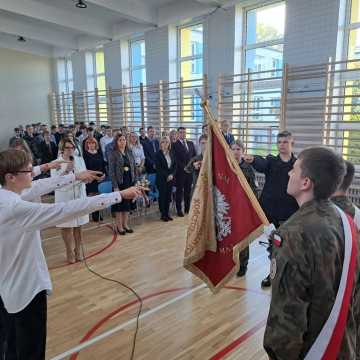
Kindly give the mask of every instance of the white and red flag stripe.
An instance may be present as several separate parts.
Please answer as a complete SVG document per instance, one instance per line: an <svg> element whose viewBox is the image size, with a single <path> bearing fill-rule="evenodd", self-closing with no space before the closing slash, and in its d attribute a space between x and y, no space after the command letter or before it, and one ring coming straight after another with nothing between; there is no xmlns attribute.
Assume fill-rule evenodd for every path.
<svg viewBox="0 0 360 360"><path fill-rule="evenodd" d="M336 207L341 216L345 235L345 250L342 274L336 298L332 310L319 335L307 354L304 360L336 360L338 354L340 349L346 325L349 307L351 299L356 269L357 253L356 232L356 228L353 220L340 209Z"/></svg>

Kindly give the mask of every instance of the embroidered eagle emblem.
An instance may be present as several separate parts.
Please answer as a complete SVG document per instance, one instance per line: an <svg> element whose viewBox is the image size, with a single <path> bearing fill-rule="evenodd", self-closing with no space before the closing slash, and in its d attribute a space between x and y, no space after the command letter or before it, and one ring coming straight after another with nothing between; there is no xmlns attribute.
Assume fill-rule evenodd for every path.
<svg viewBox="0 0 360 360"><path fill-rule="evenodd" d="M231 233L231 219L228 214L230 207L225 197L215 185L214 190L215 213L215 218L217 233L217 241L221 241Z"/></svg>

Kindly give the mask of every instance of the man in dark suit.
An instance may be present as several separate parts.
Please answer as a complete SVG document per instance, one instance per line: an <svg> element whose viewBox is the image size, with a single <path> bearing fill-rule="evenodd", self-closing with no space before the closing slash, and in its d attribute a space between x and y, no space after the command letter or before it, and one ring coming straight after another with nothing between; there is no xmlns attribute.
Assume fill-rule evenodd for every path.
<svg viewBox="0 0 360 360"><path fill-rule="evenodd" d="M177 165L176 178L176 204L177 212L178 216L183 217L184 215L182 211L182 201L184 198L184 207L185 213L188 213L190 208L190 199L191 193L192 175L187 173L186 173L184 169L191 159L196 155L196 151L193 142L186 140L186 130L183 126L178 129L178 140L174 143L173 148Z"/></svg>
<svg viewBox="0 0 360 360"><path fill-rule="evenodd" d="M142 126L139 130L139 135L140 133L139 139L141 144L143 145L143 141L144 142L148 139L145 133L145 130Z"/></svg>
<svg viewBox="0 0 360 360"><path fill-rule="evenodd" d="M43 164L48 163L58 158L58 148L55 142L51 141L50 135L49 131L45 130L43 134L44 140L39 144L39 148L41 159L41 163Z"/></svg>
<svg viewBox="0 0 360 360"><path fill-rule="evenodd" d="M23 138L27 143L29 147L32 152L34 159L35 163L39 164L40 162L40 156L38 146L35 140L34 131L34 129L32 125L26 125L26 130L24 135Z"/></svg>
<svg viewBox="0 0 360 360"><path fill-rule="evenodd" d="M229 146L230 146L235 142L235 138L234 137L230 131L230 125L228 121L227 120L223 120L221 123L221 129L224 137Z"/></svg>
<svg viewBox="0 0 360 360"><path fill-rule="evenodd" d="M156 161L156 154L159 150L159 142L155 137L155 129L151 126L149 126L147 130L148 138L142 142L145 158L145 165L146 171L148 174L152 174L156 172L155 159Z"/></svg>

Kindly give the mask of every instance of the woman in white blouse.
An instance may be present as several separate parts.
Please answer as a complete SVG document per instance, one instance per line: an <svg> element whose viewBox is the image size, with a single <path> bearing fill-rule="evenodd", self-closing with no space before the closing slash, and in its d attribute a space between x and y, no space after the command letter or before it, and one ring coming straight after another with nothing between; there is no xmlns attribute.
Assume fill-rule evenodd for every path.
<svg viewBox="0 0 360 360"><path fill-rule="evenodd" d="M66 251L66 255L68 263L73 263L76 261L80 261L80 246L82 239L81 226L87 224L89 221L89 215L82 215L84 216L74 218L56 226L62 229L61 230L62 235L65 245ZM70 167L68 164L64 164L59 170L51 170L51 176L56 176L68 172L79 173L86 170L86 166L82 157L75 155L76 146L70 139L64 139L60 145L60 154L58 160L70 162ZM55 203L64 202L77 199L82 199L86 198L86 187L84 183L78 182L64 187L55 191Z"/></svg>
<svg viewBox="0 0 360 360"><path fill-rule="evenodd" d="M0 354L7 359L45 359L46 331L47 295L51 294L52 288L50 277L41 244L40 230L50 227L69 220L110 206L121 201L122 198L131 199L141 195L139 188L131 188L123 191L100 195L88 198L53 204L45 204L30 202L34 199L60 188L80 181L89 182L101 179L98 172L88 171L32 181L33 170L31 157L23 151L10 149L0 153L0 223L0 234L7 234L0 240L0 319L3 333L0 343Z"/></svg>
<svg viewBox="0 0 360 360"><path fill-rule="evenodd" d="M131 131L130 136L129 147L132 152L133 156L135 160L136 172L136 177L139 178L144 171L145 157L143 149L143 146L140 144L139 139L136 133Z"/></svg>

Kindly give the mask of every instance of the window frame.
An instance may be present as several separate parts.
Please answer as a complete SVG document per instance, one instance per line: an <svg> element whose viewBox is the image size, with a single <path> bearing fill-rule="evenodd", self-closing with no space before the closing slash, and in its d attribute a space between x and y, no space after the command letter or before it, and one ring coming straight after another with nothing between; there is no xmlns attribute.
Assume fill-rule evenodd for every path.
<svg viewBox="0 0 360 360"><path fill-rule="evenodd" d="M177 77L179 81L180 81L182 77L181 70L181 66L183 62L197 60L202 60L202 66L204 70L204 52L205 48L204 43L204 36L205 24L203 20L199 21L198 21L185 24L177 27L177 72L178 76ZM203 39L202 44L202 50L201 55L190 55L192 56L181 57L181 31L182 29L196 26L198 25L202 25L203 31L202 35ZM202 76L204 75L203 73Z"/></svg>
<svg viewBox="0 0 360 360"><path fill-rule="evenodd" d="M56 59L56 65L57 85L57 89L59 94L63 93L63 92L58 91L60 90L60 83L64 83L65 85L65 89L66 91L64 93L72 93L74 90L74 78L73 74L72 61L70 57L61 57ZM65 80L59 80L58 63L58 62L62 60L64 61L65 73ZM72 71L72 76L70 79L68 72L68 63L72 64L71 65ZM72 90L70 90L70 86L69 85L71 81L72 83Z"/></svg>
<svg viewBox="0 0 360 360"><path fill-rule="evenodd" d="M256 50L256 49L265 48L278 45L285 45L285 24L284 27L284 33L283 37L278 39L265 41L249 45L247 44L248 24L248 13L253 10L269 7L280 4L284 4L286 9L286 0L278 0L263 4L259 4L251 6L245 8L243 12L243 22L242 20L243 25L242 44L243 44L242 51L241 55L243 60L242 62L242 72L244 73L249 71L249 68L247 68L247 51Z"/></svg>
<svg viewBox="0 0 360 360"><path fill-rule="evenodd" d="M98 77L99 77L103 76L105 80L105 90L106 88L106 78L105 63L105 59L104 62L104 72L102 73L97 73L96 66L96 53L100 51L104 54L104 50L102 46L101 48L97 48L92 50L87 51L87 53L91 54L92 60L92 75L86 74L86 83L87 91L96 91L94 90L98 88ZM92 78L94 82L94 89L89 89L88 82L88 78Z"/></svg>
<svg viewBox="0 0 360 360"><path fill-rule="evenodd" d="M350 34L352 30L360 30L360 21L352 23L351 24L351 20L352 0L347 0L346 3L345 21L344 32L344 38L343 49L342 60L346 61L349 60L349 52Z"/></svg>
<svg viewBox="0 0 360 360"><path fill-rule="evenodd" d="M133 38L135 39L130 39L128 43L129 49L129 71L130 87L134 87L133 80L133 71L142 70L140 71L144 70L145 74L145 78L143 82L141 83L146 86L146 46L145 39L143 38ZM145 55L145 60L143 65L132 66L132 44L136 43L138 42L142 42L144 43Z"/></svg>

